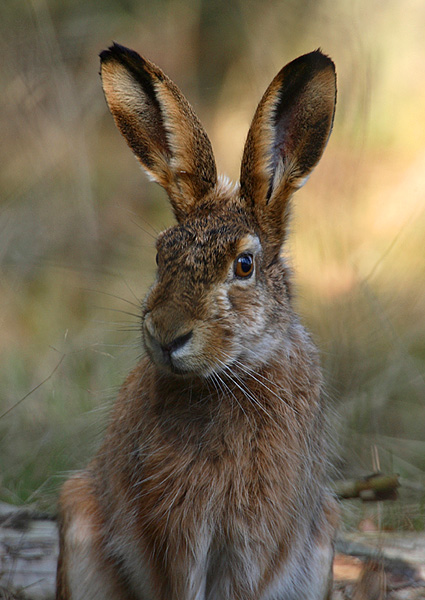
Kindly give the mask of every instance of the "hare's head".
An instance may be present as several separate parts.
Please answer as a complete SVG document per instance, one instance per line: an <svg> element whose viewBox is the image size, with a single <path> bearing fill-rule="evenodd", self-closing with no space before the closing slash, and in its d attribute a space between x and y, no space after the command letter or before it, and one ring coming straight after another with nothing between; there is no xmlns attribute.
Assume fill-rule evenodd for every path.
<svg viewBox="0 0 425 600"><path fill-rule="evenodd" d="M335 68L331 60L318 51L302 56L285 66L273 80L259 104L249 131L242 160L240 185L232 186L218 176L210 141L191 107L176 86L154 65L128 49L115 45L101 54L103 88L108 104L118 126L133 151L149 175L167 191L178 223L157 237L157 278L144 303L142 332L145 346L155 364L176 374L204 377L228 369L257 369L279 352L288 350L291 342L286 333L293 316L290 304L289 273L281 254L288 227L290 197L304 182L321 157L332 128L336 94Z"/></svg>

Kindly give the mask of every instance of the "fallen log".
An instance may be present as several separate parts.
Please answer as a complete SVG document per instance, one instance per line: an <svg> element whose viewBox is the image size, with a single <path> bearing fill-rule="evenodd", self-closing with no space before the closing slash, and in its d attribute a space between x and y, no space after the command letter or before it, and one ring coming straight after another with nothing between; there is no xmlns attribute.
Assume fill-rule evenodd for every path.
<svg viewBox="0 0 425 600"><path fill-rule="evenodd" d="M56 522L49 516L35 512L30 508L20 509L0 502L0 598L11 599L50 600L54 598L56 566L59 547Z"/></svg>

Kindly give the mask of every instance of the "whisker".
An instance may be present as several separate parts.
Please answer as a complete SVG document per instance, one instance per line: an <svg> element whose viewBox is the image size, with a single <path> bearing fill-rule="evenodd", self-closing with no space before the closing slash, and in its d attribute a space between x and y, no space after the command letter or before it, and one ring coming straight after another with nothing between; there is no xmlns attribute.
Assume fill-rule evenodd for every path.
<svg viewBox="0 0 425 600"><path fill-rule="evenodd" d="M253 371L252 371L247 368L241 363L238 360L236 363L240 369L246 373L250 377L270 393L281 402L285 404L288 408L294 412L294 413L299 415L299 411L294 407L287 403L282 396L273 390L267 385L262 381L255 376ZM265 377L264 380L268 381Z"/></svg>
<svg viewBox="0 0 425 600"><path fill-rule="evenodd" d="M224 388L229 392L245 416L248 422L250 422L250 420L248 416L243 407L236 396L231 389L220 376L220 375L216 373L216 376L221 383L223 387Z"/></svg>
<svg viewBox="0 0 425 600"><path fill-rule="evenodd" d="M124 310L111 307L106 307L96 306L95 304L94 308L98 309L96 310L101 310L119 313L125 315L133 317L139 320L141 318L140 314L133 313L129 311Z"/></svg>
<svg viewBox="0 0 425 600"><path fill-rule="evenodd" d="M252 404L260 409L274 422L276 421L273 418L265 408L258 400L243 383L235 374L230 371L230 367L221 361L219 361L223 368L229 378L244 395ZM238 400L239 407L240 404Z"/></svg>
<svg viewBox="0 0 425 600"><path fill-rule="evenodd" d="M100 294L119 300L128 304L138 309L140 308L140 302L134 293L128 285L124 278L122 278L127 287L134 297L137 302L133 302L124 297L108 292L91 288L82 288L88 292Z"/></svg>
<svg viewBox="0 0 425 600"><path fill-rule="evenodd" d="M261 386L269 392L281 402L284 402L286 406L292 410L295 414L299 415L299 411L294 407L287 403L279 394L263 382L266 381L269 383L269 380L256 371L250 368L239 360L234 358L233 363ZM264 380L265 381L261 381L260 378Z"/></svg>
<svg viewBox="0 0 425 600"><path fill-rule="evenodd" d="M128 214L132 215L131 222L139 229L145 233L154 240L158 238L159 231L155 229L149 221L145 219L139 214L134 213L134 212L127 209ZM152 230L150 231L141 226L138 220L140 220Z"/></svg>

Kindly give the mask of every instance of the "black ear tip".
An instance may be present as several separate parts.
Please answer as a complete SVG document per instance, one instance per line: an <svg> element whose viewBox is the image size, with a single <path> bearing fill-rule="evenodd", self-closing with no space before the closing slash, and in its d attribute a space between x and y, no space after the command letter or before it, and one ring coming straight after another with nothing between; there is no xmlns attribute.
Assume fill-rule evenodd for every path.
<svg viewBox="0 0 425 600"><path fill-rule="evenodd" d="M331 58L322 52L321 49L318 49L300 56L289 63L282 68L278 75L279 76L287 81L298 82L310 79L311 77L320 73L327 73L336 80L336 71L335 66Z"/></svg>
<svg viewBox="0 0 425 600"><path fill-rule="evenodd" d="M117 60L121 62L126 59L140 59L140 56L134 51L126 47L115 42L112 43L114 44L106 50L104 50L99 54L100 60L102 64L107 62L111 60Z"/></svg>
<svg viewBox="0 0 425 600"><path fill-rule="evenodd" d="M322 69L330 67L335 71L335 65L333 61L329 56L322 52L320 46L318 49L304 56L310 57L312 63L318 68L322 68Z"/></svg>
<svg viewBox="0 0 425 600"><path fill-rule="evenodd" d="M112 43L114 44L107 49L108 50L103 50L99 55L102 64L103 63L107 62L110 60L117 57L117 55L121 53L120 50L125 48L121 46L115 42Z"/></svg>
<svg viewBox="0 0 425 600"><path fill-rule="evenodd" d="M111 54L109 50L104 50L99 53L99 57L102 64L103 63L107 62L110 57Z"/></svg>
<svg viewBox="0 0 425 600"><path fill-rule="evenodd" d="M300 68L307 68L317 72L331 68L330 69L335 72L335 67L334 63L330 57L323 53L321 49L318 49L300 56L289 63L287 67L299 69Z"/></svg>

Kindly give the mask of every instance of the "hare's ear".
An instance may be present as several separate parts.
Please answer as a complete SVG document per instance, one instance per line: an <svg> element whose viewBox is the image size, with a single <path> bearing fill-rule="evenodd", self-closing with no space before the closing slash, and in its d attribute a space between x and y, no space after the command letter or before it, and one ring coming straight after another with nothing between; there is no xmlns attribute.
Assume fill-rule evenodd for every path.
<svg viewBox="0 0 425 600"><path fill-rule="evenodd" d="M266 91L256 111L247 138L241 168L241 196L254 213L270 251L278 252L286 234L289 214L289 200L292 193L302 185L320 159L329 137L332 128L336 98L336 76L333 62L318 50L300 57L285 66L274 79Z"/></svg>
<svg viewBox="0 0 425 600"><path fill-rule="evenodd" d="M198 119L187 101L178 89L159 68L129 49L115 44L107 50L101 53L101 77L106 100L117 125L132 150L150 176L166 190L170 198L176 216L179 221L190 212L197 200L203 197L216 184L217 178L216 167L210 141Z"/></svg>

